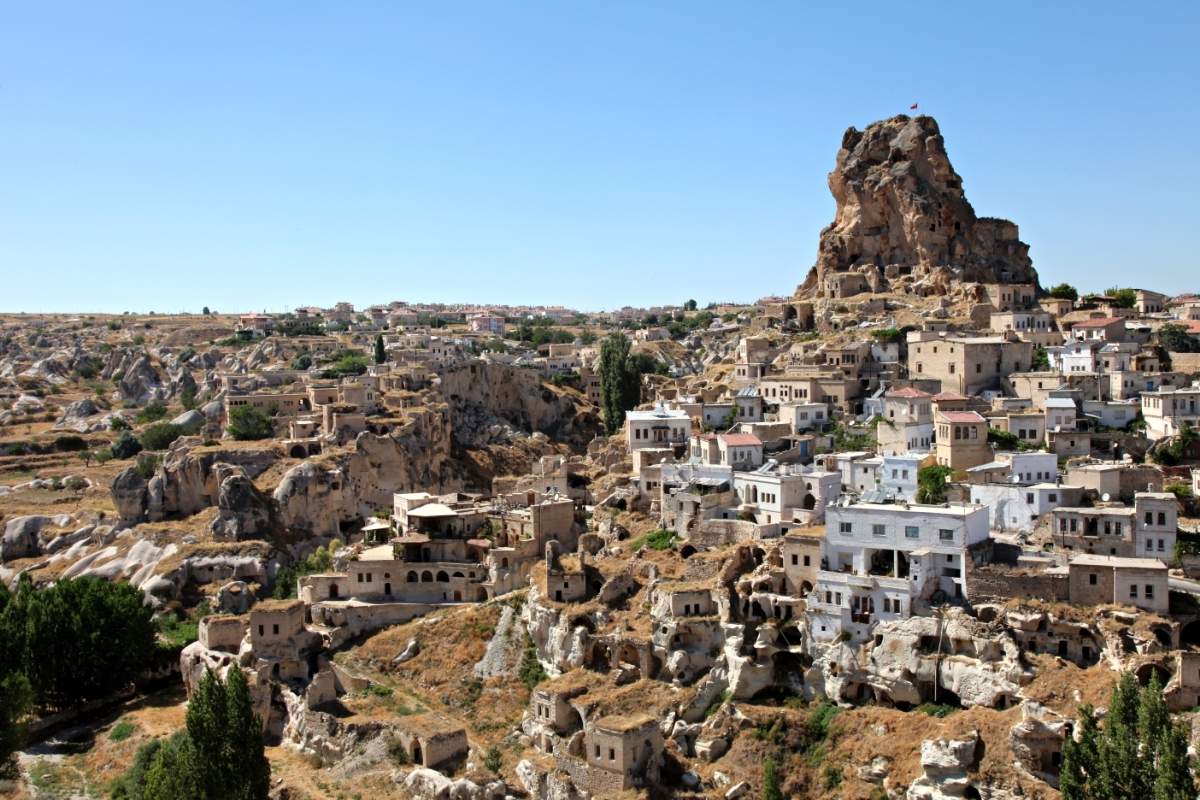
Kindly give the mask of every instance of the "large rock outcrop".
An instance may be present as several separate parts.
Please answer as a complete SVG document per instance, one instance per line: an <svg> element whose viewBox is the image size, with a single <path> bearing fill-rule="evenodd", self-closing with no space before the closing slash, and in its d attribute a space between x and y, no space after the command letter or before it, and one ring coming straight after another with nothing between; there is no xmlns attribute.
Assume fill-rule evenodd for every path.
<svg viewBox="0 0 1200 800"><path fill-rule="evenodd" d="M845 133L828 183L837 205L834 221L821 232L817 262L796 294L821 297L842 297L865 291L897 290L907 286L930 293L946 293L952 280L985 283L1037 283L1027 245L1019 240L1017 225L1006 220L976 216L962 189L962 180L951 165L937 123L932 117L901 115L869 125L863 132L851 127Z"/></svg>

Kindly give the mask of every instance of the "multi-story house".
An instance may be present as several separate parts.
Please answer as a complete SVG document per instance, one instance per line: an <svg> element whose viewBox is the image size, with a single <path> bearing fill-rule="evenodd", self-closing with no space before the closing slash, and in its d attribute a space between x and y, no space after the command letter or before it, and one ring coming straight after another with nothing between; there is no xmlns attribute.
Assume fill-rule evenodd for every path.
<svg viewBox="0 0 1200 800"><path fill-rule="evenodd" d="M691 432L691 419L685 411L669 409L659 406L651 410L633 410L626 414L627 445L630 451L651 447L658 448L685 445Z"/></svg>
<svg viewBox="0 0 1200 800"><path fill-rule="evenodd" d="M911 451L929 451L933 444L934 430L932 404L932 395L914 388L907 387L887 391L883 398L883 420L876 427L878 450L883 455L894 455Z"/></svg>
<svg viewBox="0 0 1200 800"><path fill-rule="evenodd" d="M1185 424L1194 428L1200 424L1200 383L1195 383L1185 388L1162 388L1141 393L1141 411L1146 424L1146 434L1150 439L1155 440L1179 434Z"/></svg>
<svg viewBox="0 0 1200 800"><path fill-rule="evenodd" d="M1092 507L1061 507L1053 511L1053 532L1055 543L1064 549L1111 556L1170 559L1174 552L1177 529L1177 500L1173 494L1164 492L1137 492L1132 506L1110 503Z"/></svg>
<svg viewBox="0 0 1200 800"><path fill-rule="evenodd" d="M989 462L993 459L993 453L987 439L988 428L986 419L974 411L950 411L938 413L935 418L936 430L936 451L937 463L955 470L963 470Z"/></svg>
<svg viewBox="0 0 1200 800"><path fill-rule="evenodd" d="M935 379L939 381L942 389L975 395L987 390L1001 390L1009 374L1022 372L1032 364L1033 343L1019 340L1014 332L1008 332L999 336L946 335L930 331L917 331L908 333L908 376L914 380Z"/></svg>
<svg viewBox="0 0 1200 800"><path fill-rule="evenodd" d="M989 541L988 512L983 506L953 504L936 506L911 504L855 503L826 509L826 534L814 591L807 597L812 637L819 641L830 641L845 633L855 643L866 639L877 622L908 618L915 603L968 598L967 569L972 549Z"/></svg>

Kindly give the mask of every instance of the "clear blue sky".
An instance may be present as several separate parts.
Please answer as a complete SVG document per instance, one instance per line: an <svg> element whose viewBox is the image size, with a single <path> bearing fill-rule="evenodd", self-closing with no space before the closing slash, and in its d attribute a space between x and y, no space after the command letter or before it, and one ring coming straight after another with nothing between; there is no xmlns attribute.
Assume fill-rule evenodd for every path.
<svg viewBox="0 0 1200 800"><path fill-rule="evenodd" d="M1200 3L853 3L822 10L809 3L622 2L332 3L280 2L3 2L0 24L0 311L242 310L391 300L560 303L585 309L790 293L814 261L818 231L832 219L833 203L825 183L844 129L919 107L937 119L976 212L1016 220L1044 282L1072 281L1084 289L1131 283L1171 291L1197 288L1197 232L1200 227Z"/></svg>

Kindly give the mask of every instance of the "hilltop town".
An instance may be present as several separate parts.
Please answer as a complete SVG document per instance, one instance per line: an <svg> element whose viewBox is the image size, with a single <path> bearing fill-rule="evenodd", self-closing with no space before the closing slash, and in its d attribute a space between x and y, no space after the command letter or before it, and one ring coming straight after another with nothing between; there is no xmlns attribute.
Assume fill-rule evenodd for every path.
<svg viewBox="0 0 1200 800"><path fill-rule="evenodd" d="M0 314L0 581L14 595L88 577L133 586L155 621L156 657L116 691L34 704L10 792L27 798L102 796L136 765L140 749L179 730L205 676L244 671L270 763L273 798L753 798L769 796L828 798L1055 798L1083 703L1104 710L1123 673L1160 697L1193 746L1200 742L1200 296L1138 286L1134 269L1103 287L1073 287L1038 272L1015 222L975 214L933 118L900 116L846 132L828 180L837 215L822 232L815 265L779 279L794 292L742 303L679 298L679 305L598 312L539 306L332 303L276 313L199 309L193 314Z"/></svg>

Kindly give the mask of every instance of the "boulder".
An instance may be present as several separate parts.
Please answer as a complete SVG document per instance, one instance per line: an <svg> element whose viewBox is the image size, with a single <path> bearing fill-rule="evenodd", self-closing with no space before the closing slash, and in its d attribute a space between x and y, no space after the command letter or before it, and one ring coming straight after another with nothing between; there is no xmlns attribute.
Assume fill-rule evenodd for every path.
<svg viewBox="0 0 1200 800"><path fill-rule="evenodd" d="M171 420L171 424L178 426L187 434L192 434L196 433L202 429L206 422L206 417L200 411L193 409L184 412Z"/></svg>
<svg viewBox="0 0 1200 800"><path fill-rule="evenodd" d="M423 800L450 800L451 792L454 782L449 778L434 770L423 767L418 767L409 773L404 782L405 789L409 792L411 797Z"/></svg>
<svg viewBox="0 0 1200 800"><path fill-rule="evenodd" d="M39 555L40 549L38 534L44 526L51 522L51 518L46 516L19 516L7 521L2 538L0 538L0 563Z"/></svg>
<svg viewBox="0 0 1200 800"><path fill-rule="evenodd" d="M145 520L148 501L147 482L135 467L131 466L119 473L114 479L110 490L119 519L123 524L131 525Z"/></svg>

